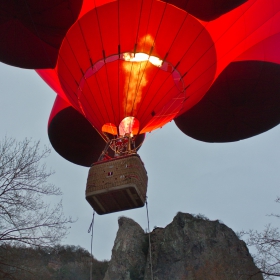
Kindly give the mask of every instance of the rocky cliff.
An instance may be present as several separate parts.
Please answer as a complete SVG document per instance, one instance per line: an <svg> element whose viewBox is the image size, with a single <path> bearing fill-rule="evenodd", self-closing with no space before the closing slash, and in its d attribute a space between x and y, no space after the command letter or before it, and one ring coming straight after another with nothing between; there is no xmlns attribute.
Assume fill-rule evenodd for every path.
<svg viewBox="0 0 280 280"><path fill-rule="evenodd" d="M152 264L150 261L149 236L137 223L130 219L123 217L119 218L119 229L117 234L112 252L112 257L107 271L104 280L187 280L244 280L250 279L259 280L263 279L254 263L244 242L240 240L232 230L218 221L210 221L202 217L196 217L189 214L178 213L170 224L163 228L156 228L150 233L151 245ZM151 270L154 274L152 279Z"/></svg>

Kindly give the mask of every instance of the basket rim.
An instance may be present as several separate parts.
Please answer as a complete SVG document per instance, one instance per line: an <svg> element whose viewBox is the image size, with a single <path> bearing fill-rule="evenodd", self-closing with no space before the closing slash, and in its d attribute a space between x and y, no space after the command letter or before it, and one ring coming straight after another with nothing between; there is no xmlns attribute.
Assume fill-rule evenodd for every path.
<svg viewBox="0 0 280 280"><path fill-rule="evenodd" d="M123 156L120 156L110 159L104 161L104 160L99 161L92 164L91 163L91 167L94 166L101 164L112 162L117 160L131 157L135 157L135 156L139 158L140 159L141 159L139 155L135 153L136 154L131 154Z"/></svg>

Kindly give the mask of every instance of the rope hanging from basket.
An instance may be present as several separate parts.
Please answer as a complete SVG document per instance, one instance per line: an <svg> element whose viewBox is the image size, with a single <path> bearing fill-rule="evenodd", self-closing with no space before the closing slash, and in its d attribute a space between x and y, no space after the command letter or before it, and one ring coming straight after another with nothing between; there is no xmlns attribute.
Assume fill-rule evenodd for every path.
<svg viewBox="0 0 280 280"><path fill-rule="evenodd" d="M151 280L153 280L153 274L152 259L151 243L150 233L149 218L148 205L147 198L146 200L146 204L145 202L146 206L147 218L148 228L148 232L149 248L149 254L150 260L151 276Z"/></svg>
<svg viewBox="0 0 280 280"><path fill-rule="evenodd" d="M91 255L90 270L90 280L92 280L92 274L93 258L92 250L93 240L93 231L94 219L95 211L93 211L93 214L91 223L89 227L88 232L89 234L91 231Z"/></svg>

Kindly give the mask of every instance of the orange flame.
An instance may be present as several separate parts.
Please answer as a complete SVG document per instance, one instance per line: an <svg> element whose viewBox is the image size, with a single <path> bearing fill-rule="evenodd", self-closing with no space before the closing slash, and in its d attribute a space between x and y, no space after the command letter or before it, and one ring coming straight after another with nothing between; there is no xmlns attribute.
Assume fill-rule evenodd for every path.
<svg viewBox="0 0 280 280"><path fill-rule="evenodd" d="M124 96L127 98L124 98L123 105L124 111L126 116L136 116L138 108L142 98L144 88L147 84L146 70L153 65L161 68L163 61L156 57L147 54L142 52L137 53L123 53L123 59L129 63L124 62L123 67L126 74L124 92ZM154 43L154 39L150 35L146 35L146 36L139 40L139 45L140 49L144 49L151 48Z"/></svg>
<svg viewBox="0 0 280 280"><path fill-rule="evenodd" d="M134 116L138 113L137 112L138 106L141 101L143 92L143 88L147 85L147 80L145 70L145 66L147 62L143 63L144 62L132 62L126 63L125 61L124 66L124 68L126 75L125 85L124 90L126 90L125 94L126 98L123 102L124 110L129 117L129 115ZM146 66L149 67L149 64Z"/></svg>

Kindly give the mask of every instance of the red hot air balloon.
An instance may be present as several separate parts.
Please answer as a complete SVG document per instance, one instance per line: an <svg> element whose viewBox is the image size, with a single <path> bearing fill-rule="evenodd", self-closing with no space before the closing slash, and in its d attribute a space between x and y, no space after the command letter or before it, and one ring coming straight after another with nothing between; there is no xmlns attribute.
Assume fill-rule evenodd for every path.
<svg viewBox="0 0 280 280"><path fill-rule="evenodd" d="M159 1L140 1L117 1L106 3L91 10L81 17L69 30L61 46L55 72L56 78L71 105L82 113L100 133L107 132L114 134L118 134L118 128L122 121L134 122L134 130L136 134L149 132L162 126L173 119L180 111L187 99L186 88L190 87L197 91L192 103L197 102L209 87L214 78L216 66L211 64L217 60L214 45L208 32L196 18L175 6ZM40 75L47 79L49 75L40 70Z"/></svg>
<svg viewBox="0 0 280 280"><path fill-rule="evenodd" d="M34 57L27 51L27 66L23 65L21 48L15 44L15 38L8 35L0 47L3 54L2 61L21 67L29 67L35 63L38 74L59 94L49 121L49 133L51 142L59 153L70 161L87 166L91 160L95 162L104 138L109 143L99 159L135 153L135 141L142 142L143 138L139 137L160 127L174 119L176 124L186 134L201 141L218 142L237 141L263 132L278 124L280 120L279 108L280 40L280 2L271 0L200 0L170 0L166 1L152 0L93 0L84 0L79 4L71 0L67 11L63 5L52 6L50 13L68 18L62 32L58 32L63 21L58 17L51 18L49 13L45 14L44 23L48 28L43 31L39 29L41 21L36 12L40 5L33 1L20 1L29 4L19 14L14 4L2 10L0 36L8 22L4 20L7 14L15 23L15 15L20 15L16 21L36 38L32 43ZM105 210L104 205L114 204L114 199L104 202L108 198L104 197L93 207L99 207L100 212L116 211L120 209L139 206L139 202L131 200L131 206L119 207L115 206L110 210ZM141 173L135 175L130 172L126 177L133 178L144 178L141 182L145 185L146 176ZM118 178L106 171L106 182ZM141 161L136 160L131 165L141 166ZM69 127L59 134L59 127L65 127ZM141 201L145 200L144 195L137 193ZM121 193L131 198L134 193ZM109 145L114 153L106 152ZM11 52L16 54L11 63ZM52 61L51 67L43 61ZM39 56L45 57L40 61L35 60ZM91 150L89 143L96 143ZM58 38L50 35L59 33ZM73 16L69 17L69 9ZM9 50L11 43L14 47Z"/></svg>

